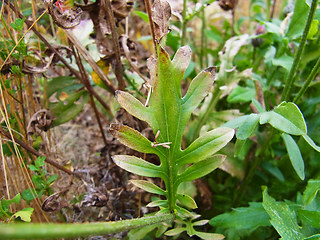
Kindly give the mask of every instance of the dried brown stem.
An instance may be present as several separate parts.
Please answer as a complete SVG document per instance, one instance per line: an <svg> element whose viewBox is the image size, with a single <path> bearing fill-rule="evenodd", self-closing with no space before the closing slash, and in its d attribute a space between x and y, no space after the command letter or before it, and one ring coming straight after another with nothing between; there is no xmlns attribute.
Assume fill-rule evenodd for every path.
<svg viewBox="0 0 320 240"><path fill-rule="evenodd" d="M124 35L121 36L121 41L122 47L124 51L125 56L131 67L144 81L145 82L149 82L149 80L140 72L138 68L131 60L129 53L129 49L127 45L128 36Z"/></svg>
<svg viewBox="0 0 320 240"><path fill-rule="evenodd" d="M123 90L125 89L125 83L123 79L123 70L121 61L120 46L118 40L118 35L116 31L116 27L113 13L111 5L110 0L102 0L101 3L102 3L102 7L104 7L108 17L112 33L112 38L116 60L115 73L118 83L118 89Z"/></svg>
<svg viewBox="0 0 320 240"><path fill-rule="evenodd" d="M78 40L70 30L64 29L64 31L68 38L75 46L81 55L89 64L106 86L109 91L114 94L115 90L116 90L112 83L106 75L97 64L86 49Z"/></svg>
<svg viewBox="0 0 320 240"><path fill-rule="evenodd" d="M14 136L12 137L14 138L13 140L23 148L32 154L38 157L40 156L45 157L46 157L45 162L70 175L74 175L73 171L70 170L64 167L58 163L54 160L50 158L45 156L45 155L40 153L32 147L20 140ZM11 134L5 130L0 126L0 134L6 137L7 138L12 140Z"/></svg>
<svg viewBox="0 0 320 240"><path fill-rule="evenodd" d="M74 69L71 66L60 54L38 31L34 28L32 28L32 30L39 38L51 51L55 53L63 64L75 75L77 79L81 79L81 75ZM105 103L99 95L94 91L92 91L93 96L98 100L105 109L109 112L110 110L109 106ZM8 3L8 0L4 0L6 4L9 4L10 8L17 13L17 14L21 19L25 17L10 3ZM32 24L30 21L26 20L25 19L25 23L26 23L29 28ZM115 91L114 87L113 89L109 89L113 94Z"/></svg>
<svg viewBox="0 0 320 240"><path fill-rule="evenodd" d="M91 86L87 75L83 65L81 61L80 54L75 51L74 46L72 49L78 66L80 71L81 77L82 75L82 80L81 80L87 89L88 89L90 98L90 103L95 113L95 114L99 127L105 145L106 147L108 143L107 142L106 137L104 133L100 117L95 103L92 95L90 91L92 90L92 86Z"/></svg>
<svg viewBox="0 0 320 240"><path fill-rule="evenodd" d="M157 54L157 44L155 34L155 30L154 23L152 19L152 11L151 7L152 8L150 0L144 0L146 9L146 11L148 15L151 31L152 36L153 40L154 47L155 51L156 56Z"/></svg>

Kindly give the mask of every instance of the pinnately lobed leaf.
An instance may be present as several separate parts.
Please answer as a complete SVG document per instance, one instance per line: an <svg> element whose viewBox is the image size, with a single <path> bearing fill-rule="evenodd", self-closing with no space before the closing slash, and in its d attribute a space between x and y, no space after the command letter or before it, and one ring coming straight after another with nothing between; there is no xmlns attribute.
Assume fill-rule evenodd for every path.
<svg viewBox="0 0 320 240"><path fill-rule="evenodd" d="M177 205L177 198L181 204L191 209L197 207L192 198L188 196L183 197L177 194L178 187L182 182L192 180L203 176L209 173L221 165L225 157L220 156L211 157L218 151L226 145L234 136L234 130L227 127L222 127L203 134L184 150L182 150L182 140L185 129L192 113L204 99L212 88L216 72L216 67L208 68L197 75L192 81L186 94L182 97L181 90L181 82L191 59L191 50L189 46L181 47L176 53L172 61L168 54L162 47L158 45L158 58L149 58L148 63L150 75L152 90L148 106L144 106L140 101L127 92L117 91L116 97L121 107L134 116L148 123L157 137L156 142L152 142L136 131L126 126L116 125L111 125L111 131L114 136L118 138L121 143L139 152L156 154L160 160L160 165L157 166L137 157L120 155L113 157L114 162L120 167L128 171L139 175L151 177L158 177L162 178L165 184L165 190L157 190L144 182L133 182L138 186L150 192L159 194L164 192L168 202L167 206L171 212L176 210L181 214L191 215L188 211L182 208ZM186 164L193 164L184 171ZM163 205L163 201L158 203Z"/></svg>

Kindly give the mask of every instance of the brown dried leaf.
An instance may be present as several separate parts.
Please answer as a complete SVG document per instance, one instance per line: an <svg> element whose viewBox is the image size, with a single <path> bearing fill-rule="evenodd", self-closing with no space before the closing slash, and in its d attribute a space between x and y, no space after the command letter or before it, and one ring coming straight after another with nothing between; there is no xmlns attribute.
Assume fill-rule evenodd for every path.
<svg viewBox="0 0 320 240"><path fill-rule="evenodd" d="M152 6L152 19L154 23L155 27L155 36L158 41L160 41L163 37L167 35L169 27L169 20L171 16L171 8L169 3L165 0L155 0Z"/></svg>
<svg viewBox="0 0 320 240"><path fill-rule="evenodd" d="M81 19L82 10L80 8L76 7L71 8L67 9L61 9L51 0L44 0L45 5L48 9L48 11L52 17L52 18L56 24L62 28L67 29L72 28L76 26L80 23Z"/></svg>
<svg viewBox="0 0 320 240"><path fill-rule="evenodd" d="M27 133L29 136L35 133L41 134L40 133L43 131L47 131L50 127L52 123L55 118L54 117L49 110L45 109L42 109L33 114L28 124L27 129Z"/></svg>
<svg viewBox="0 0 320 240"><path fill-rule="evenodd" d="M51 64L54 56L54 54L50 54L52 55L50 56L48 62L42 67L35 67L27 65L24 61L22 71L25 73L37 74L46 72Z"/></svg>

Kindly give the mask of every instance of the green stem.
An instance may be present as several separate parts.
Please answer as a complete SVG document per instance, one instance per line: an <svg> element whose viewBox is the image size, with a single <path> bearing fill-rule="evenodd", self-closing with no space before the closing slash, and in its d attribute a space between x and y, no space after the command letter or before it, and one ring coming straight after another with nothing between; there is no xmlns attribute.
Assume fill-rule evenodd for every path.
<svg viewBox="0 0 320 240"><path fill-rule="evenodd" d="M295 98L294 98L293 102L297 102L304 93L305 93L309 86L312 81L316 76L319 71L320 67L320 58L319 58L316 63L312 70L303 86L300 90Z"/></svg>
<svg viewBox="0 0 320 240"><path fill-rule="evenodd" d="M296 72L297 73L302 54L306 43L308 33L315 14L315 12L317 8L317 0L312 0L312 2L307 21L303 34L299 47L295 55L294 60L294 61L287 79L286 84L284 88L281 100L284 101L289 101L289 100L291 89L293 85L295 77Z"/></svg>
<svg viewBox="0 0 320 240"><path fill-rule="evenodd" d="M164 214L162 215L157 215L149 217L144 217L135 219L118 221L114 222L101 222L89 223L49 224L33 223L25 224L27 223L9 224L0 224L0 239L46 239L67 238L71 238L89 236L94 236L115 233L136 228L142 227L148 225L165 222L171 222L174 218L174 214Z"/></svg>
<svg viewBox="0 0 320 240"><path fill-rule="evenodd" d="M196 126L196 129L194 133L192 141L199 137L200 132L201 128L206 122L207 121L210 114L214 109L219 98L221 92L218 86L216 86L213 93L212 92L212 97L210 102L204 114L200 117L198 122Z"/></svg>
<svg viewBox="0 0 320 240"><path fill-rule="evenodd" d="M247 174L246 175L240 188L239 191L237 191L234 202L234 206L237 206L238 204L241 200L248 186L252 180L255 174L257 169L260 165L263 159L264 153L265 151L268 147L270 142L273 138L274 134L274 130L272 127L272 131L269 136L264 143L261 148L261 150L257 156L255 158Z"/></svg>

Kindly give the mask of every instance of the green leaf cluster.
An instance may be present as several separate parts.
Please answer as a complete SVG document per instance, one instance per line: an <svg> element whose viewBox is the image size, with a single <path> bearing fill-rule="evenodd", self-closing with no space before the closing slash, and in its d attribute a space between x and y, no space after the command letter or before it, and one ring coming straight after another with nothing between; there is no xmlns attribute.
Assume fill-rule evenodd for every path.
<svg viewBox="0 0 320 240"><path fill-rule="evenodd" d="M175 212L184 217L193 216L184 208L193 209L197 207L195 202L190 196L177 193L179 185L184 182L193 180L204 176L220 166L225 157L220 155L213 155L222 148L233 138L234 130L226 127L217 128L204 134L190 144L186 149L182 149L183 134L192 113L209 92L213 85L215 73L215 68L209 68L203 71L193 79L186 94L182 97L181 90L181 81L189 64L191 56L191 49L187 46L181 47L177 52L172 61L164 49L159 46L157 59L149 59L152 91L149 106L145 106L129 93L118 90L116 96L120 106L136 117L148 123L156 136L156 141L152 142L137 131L127 126L111 124L111 131L121 143L139 152L154 154L158 156L160 161L159 165L154 164L133 156L121 155L113 156L114 162L120 167L130 172L143 176L162 178L165 184L165 189L160 188L154 184L144 180L132 181L132 183L148 192L164 196L166 200L160 200L150 203L150 206L161 206L161 212Z"/></svg>

